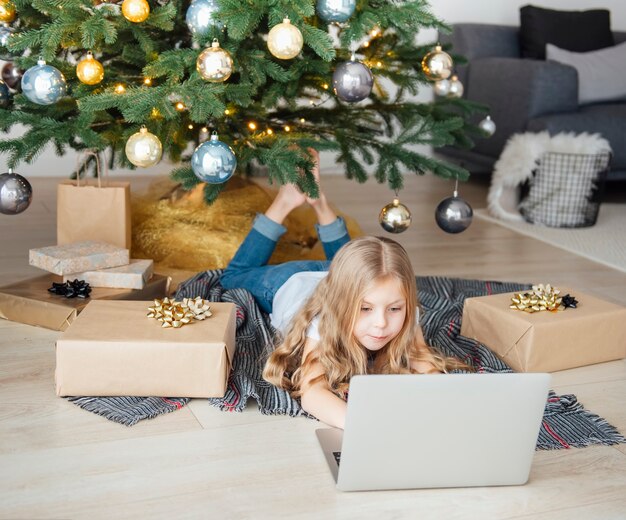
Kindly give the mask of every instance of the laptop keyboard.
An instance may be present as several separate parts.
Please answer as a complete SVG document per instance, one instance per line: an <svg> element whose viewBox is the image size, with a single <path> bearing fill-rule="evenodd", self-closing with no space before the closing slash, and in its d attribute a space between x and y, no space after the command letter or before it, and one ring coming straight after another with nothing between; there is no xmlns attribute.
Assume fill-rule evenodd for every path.
<svg viewBox="0 0 626 520"><path fill-rule="evenodd" d="M332 452L338 466L340 465L341 453L340 451L336 451Z"/></svg>

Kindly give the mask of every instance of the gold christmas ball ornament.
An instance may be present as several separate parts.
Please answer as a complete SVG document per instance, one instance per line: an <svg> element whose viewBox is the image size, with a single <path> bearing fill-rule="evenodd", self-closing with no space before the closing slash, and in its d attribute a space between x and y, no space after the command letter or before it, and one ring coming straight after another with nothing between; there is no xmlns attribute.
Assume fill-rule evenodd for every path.
<svg viewBox="0 0 626 520"><path fill-rule="evenodd" d="M379 215L379 223L384 230L391 233L400 233L405 231L410 226L411 220L411 214L408 208L400 202L398 198L394 198L393 202L383 207Z"/></svg>
<svg viewBox="0 0 626 520"><path fill-rule="evenodd" d="M453 66L453 61L449 54L443 51L440 45L437 45L434 50L425 55L422 61L422 69L427 78L432 81L437 81L451 77Z"/></svg>
<svg viewBox="0 0 626 520"><path fill-rule="evenodd" d="M5 0L0 0L0 22L9 23L13 22L16 17L16 10L15 6L11 1Z"/></svg>
<svg viewBox="0 0 626 520"><path fill-rule="evenodd" d="M140 167L149 167L158 163L162 155L162 145L158 137L151 133L143 126L140 131L132 135L128 140L125 147L126 156L133 165Z"/></svg>
<svg viewBox="0 0 626 520"><path fill-rule="evenodd" d="M76 68L76 75L81 82L88 85L95 85L99 83L103 80L105 72L102 64L94 58L92 53L88 52L84 59L79 62Z"/></svg>
<svg viewBox="0 0 626 520"><path fill-rule="evenodd" d="M212 82L224 82L230 77L233 71L233 60L229 52L220 47L218 40L214 38L211 47L207 48L201 52L197 59L196 65L196 69L203 79Z"/></svg>
<svg viewBox="0 0 626 520"><path fill-rule="evenodd" d="M278 24L271 29L268 35L267 45L269 50L272 55L280 59L290 59L295 57L301 52L303 45L303 38L302 34L298 28L292 25L288 17L285 17L282 23Z"/></svg>
<svg viewBox="0 0 626 520"><path fill-rule="evenodd" d="M150 13L150 7L147 0L124 0L122 4L122 13L125 18L131 22L136 23L140 23L146 20Z"/></svg>

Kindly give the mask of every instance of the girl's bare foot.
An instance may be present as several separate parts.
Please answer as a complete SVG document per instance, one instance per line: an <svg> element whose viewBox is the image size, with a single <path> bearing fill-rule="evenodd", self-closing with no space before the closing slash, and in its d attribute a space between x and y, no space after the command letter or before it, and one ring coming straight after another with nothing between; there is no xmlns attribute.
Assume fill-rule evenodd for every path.
<svg viewBox="0 0 626 520"><path fill-rule="evenodd" d="M320 185L319 153L310 147L308 150L312 157L314 162L314 167L312 171L319 188L319 198L313 198L309 197L303 193L293 184L286 184L281 186L277 195L265 214L269 218L277 223L281 224L291 211L305 203L309 203L316 213L318 222L323 225L329 224L336 220L337 216L328 203Z"/></svg>
<svg viewBox="0 0 626 520"><path fill-rule="evenodd" d="M266 210L265 215L272 220L280 224L281 224L290 212L296 208L307 202L307 197L293 184L284 184L279 189L278 193L269 208Z"/></svg>

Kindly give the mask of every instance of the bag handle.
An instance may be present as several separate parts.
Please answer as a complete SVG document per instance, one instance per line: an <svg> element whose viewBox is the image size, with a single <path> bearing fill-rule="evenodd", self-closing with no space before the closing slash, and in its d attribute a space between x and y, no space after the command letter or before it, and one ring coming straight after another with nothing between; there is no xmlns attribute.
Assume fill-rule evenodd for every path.
<svg viewBox="0 0 626 520"><path fill-rule="evenodd" d="M76 186L80 188L80 173L81 167L79 163L81 159L85 158L83 165L86 171L87 160L86 159L87 156L91 155L95 158L97 175L98 183L98 188L102 188L102 178L100 166L100 159L99 154L95 151L90 149L86 149L82 151L82 153L77 155L76 164ZM105 181L108 185L108 168L105 160L104 165L104 171ZM88 181L84 184L88 185Z"/></svg>

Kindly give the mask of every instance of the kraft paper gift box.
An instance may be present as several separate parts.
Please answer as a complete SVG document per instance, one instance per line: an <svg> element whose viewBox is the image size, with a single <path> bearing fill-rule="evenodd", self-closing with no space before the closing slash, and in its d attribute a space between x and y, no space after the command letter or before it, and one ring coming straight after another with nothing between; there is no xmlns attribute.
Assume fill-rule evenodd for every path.
<svg viewBox="0 0 626 520"><path fill-rule="evenodd" d="M56 393L60 396L145 396L178 397L222 397L225 393L235 348L235 304L210 302L212 316L202 321L194 321L179 328L163 328L157 320L147 317L148 306L145 302L92 301L56 342Z"/></svg>
<svg viewBox="0 0 626 520"><path fill-rule="evenodd" d="M102 288L94 288L87 299L72 298L70 299L47 292L53 282L62 282L61 277L51 274L47 274L15 283L0 288L0 317L8 320L55 330L64 331L90 301L98 299L144 300L143 305L156 298L161 298L169 294L171 279L156 273L143 289L137 290Z"/></svg>
<svg viewBox="0 0 626 520"><path fill-rule="evenodd" d="M107 243L94 241L85 241L59 246L53 246L31 249L29 253L29 263L33 266L61 276L68 274L78 273L87 271L128 265L130 261L128 249L121 248Z"/></svg>
<svg viewBox="0 0 626 520"><path fill-rule="evenodd" d="M543 311L532 313L510 309L511 299L516 293L507 293L466 299L463 310L461 335L474 339L485 345L513 369L522 372L551 372L619 359L626 357L626 308L583 293L579 291L559 288L562 296L569 293L575 296L579 303L577 307L555 312Z"/></svg>
<svg viewBox="0 0 626 520"><path fill-rule="evenodd" d="M122 288L133 289L142 289L153 275L153 260L131 259L129 264L124 266L65 275L63 281L71 281L75 279L84 280L92 287Z"/></svg>

